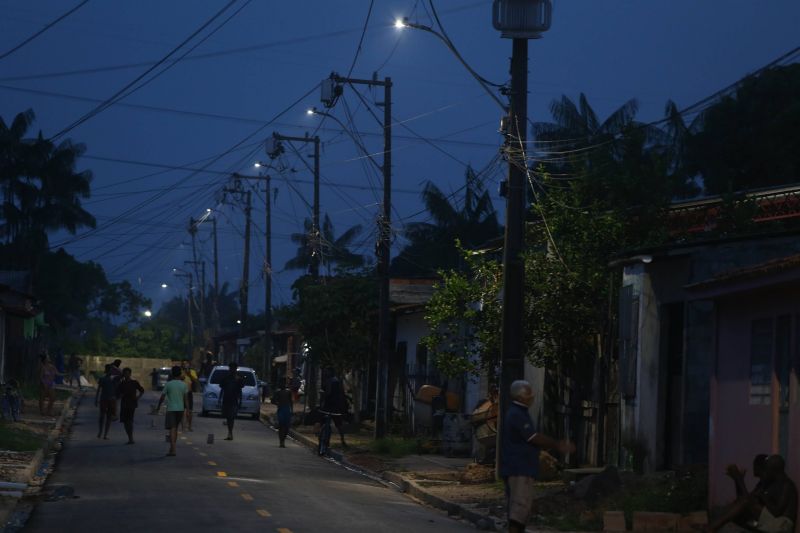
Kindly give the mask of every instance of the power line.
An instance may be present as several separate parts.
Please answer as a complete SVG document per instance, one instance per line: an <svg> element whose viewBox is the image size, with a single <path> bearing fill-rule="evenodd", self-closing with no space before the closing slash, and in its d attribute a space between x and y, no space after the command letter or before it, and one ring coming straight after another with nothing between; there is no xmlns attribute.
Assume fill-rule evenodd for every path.
<svg viewBox="0 0 800 533"><path fill-rule="evenodd" d="M41 29L30 36L18 44L2 54L0 54L0 60L4 59L31 42L57 24L77 11L89 2L89 0L84 0L52 21L47 24Z"/></svg>
<svg viewBox="0 0 800 533"><path fill-rule="evenodd" d="M110 97L56 134L50 140L58 139L76 127L92 118L114 104L115 100L123 98L134 92L157 77L176 64L181 58L173 62L154 76L147 82L127 94L125 92L160 66L165 62L227 11L239 0L230 0L227 4L179 44L149 68L129 82ZM206 36L203 41L218 30L233 17L229 17L225 22L216 28ZM248 0L234 15L243 9L252 0Z"/></svg>

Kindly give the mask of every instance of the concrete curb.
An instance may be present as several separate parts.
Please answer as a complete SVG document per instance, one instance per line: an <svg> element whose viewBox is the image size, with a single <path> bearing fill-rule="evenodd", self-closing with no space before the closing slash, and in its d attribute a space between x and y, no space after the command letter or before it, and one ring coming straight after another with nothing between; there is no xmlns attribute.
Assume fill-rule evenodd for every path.
<svg viewBox="0 0 800 533"><path fill-rule="evenodd" d="M46 441L39 449L23 472L19 483L25 484L30 490L32 480L41 467L47 453L54 449L61 436L62 431L66 422L71 422L74 418L76 412L85 391L77 391L72 393L69 399L65 402L53 428L49 432ZM9 519L16 513L19 503L3 515L0 515L0 527L5 528ZM76 400L73 407L73 400ZM22 501L19 498L17 502Z"/></svg>
<svg viewBox="0 0 800 533"><path fill-rule="evenodd" d="M494 517L482 514L461 505L432 494L414 480L395 472L387 471L381 474L350 463L341 452L330 450L328 455L343 466L349 469L356 471L376 480L390 485L405 494L426 505L445 511L449 516L461 518L475 525L479 530L494 531L499 530L499 525ZM298 442L315 451L318 443L307 436L290 429L289 436ZM269 415L262 414L262 422L272 426L272 421Z"/></svg>

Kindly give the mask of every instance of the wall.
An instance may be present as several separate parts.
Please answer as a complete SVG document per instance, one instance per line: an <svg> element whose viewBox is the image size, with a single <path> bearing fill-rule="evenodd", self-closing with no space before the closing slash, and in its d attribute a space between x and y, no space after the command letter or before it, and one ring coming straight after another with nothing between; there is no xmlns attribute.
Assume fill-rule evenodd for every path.
<svg viewBox="0 0 800 533"><path fill-rule="evenodd" d="M180 362L167 359L148 358L128 358L122 360L122 364L120 368L131 367L133 378L139 381L142 386L148 389L151 382L150 372L153 368L170 367ZM82 369L87 378L92 383L91 372L96 371L103 372L106 364L112 363L117 357L105 356L90 356L78 355L83 361Z"/></svg>

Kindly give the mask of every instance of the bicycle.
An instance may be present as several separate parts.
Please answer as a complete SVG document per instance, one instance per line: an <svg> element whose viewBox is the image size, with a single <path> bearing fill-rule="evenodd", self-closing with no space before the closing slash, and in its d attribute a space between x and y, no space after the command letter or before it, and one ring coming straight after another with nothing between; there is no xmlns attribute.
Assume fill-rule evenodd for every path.
<svg viewBox="0 0 800 533"><path fill-rule="evenodd" d="M333 413L321 410L318 412L324 415L323 422L318 435L318 455L320 456L327 455L330 449L330 440L332 432L332 417L341 415L338 413Z"/></svg>
<svg viewBox="0 0 800 533"><path fill-rule="evenodd" d="M0 412L3 418L11 418L14 422L18 421L22 408L22 403L18 387L18 385L15 380L11 380L7 383L2 385L2 409Z"/></svg>

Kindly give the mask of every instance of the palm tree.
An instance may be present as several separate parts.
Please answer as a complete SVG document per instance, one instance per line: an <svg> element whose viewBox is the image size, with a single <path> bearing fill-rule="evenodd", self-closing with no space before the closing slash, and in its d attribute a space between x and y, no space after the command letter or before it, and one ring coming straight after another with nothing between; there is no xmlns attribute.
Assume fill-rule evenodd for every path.
<svg viewBox="0 0 800 533"><path fill-rule="evenodd" d="M364 256L353 252L351 248L354 240L362 231L362 225L353 226L336 238L335 229L329 216L325 214L322 226L319 246L320 254L320 265L324 267L330 275L334 266L340 269L352 269L362 267L365 263ZM312 221L306 217L304 221L304 232L291 234L291 241L298 245L296 255L285 264L286 269L306 270L310 268L314 251L314 239L312 235Z"/></svg>
<svg viewBox="0 0 800 533"><path fill-rule="evenodd" d="M3 192L2 203L0 207L0 235L20 253L24 263L18 266L35 267L36 257L48 248L48 233L64 229L73 235L80 227L96 227L95 218L81 206L81 199L90 197L91 171L75 171L77 158L85 151L85 146L67 140L56 146L40 134L32 139L25 137L35 117L33 111L29 110L17 115L9 126L0 117L0 186Z"/></svg>
<svg viewBox="0 0 800 533"><path fill-rule="evenodd" d="M472 169L468 168L465 174L465 182L462 202L454 201L453 195L447 195L429 180L422 192L422 199L431 221L409 223L406 228L405 236L409 243L392 262L392 273L399 275L431 275L442 269L460 269L465 267L457 242L466 248L475 248L500 235L502 230L490 197L480 180Z"/></svg>

